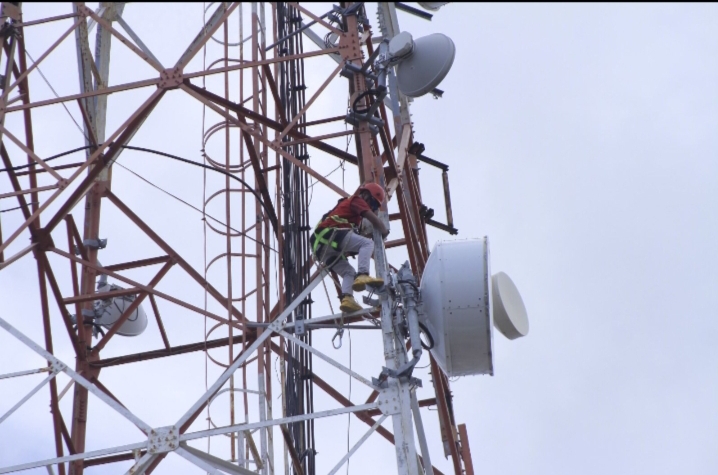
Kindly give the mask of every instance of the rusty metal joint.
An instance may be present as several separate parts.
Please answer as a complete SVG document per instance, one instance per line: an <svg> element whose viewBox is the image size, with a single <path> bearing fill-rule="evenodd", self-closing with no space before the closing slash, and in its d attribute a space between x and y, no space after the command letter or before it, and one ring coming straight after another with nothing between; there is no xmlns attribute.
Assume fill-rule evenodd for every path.
<svg viewBox="0 0 718 475"><path fill-rule="evenodd" d="M42 229L37 229L31 233L31 241L37 244L37 250L43 252L50 248L54 247L54 243L52 237L43 227Z"/></svg>
<svg viewBox="0 0 718 475"><path fill-rule="evenodd" d="M89 7L88 7L83 3L78 2L76 3L77 7L77 11L78 15L82 17L83 19L87 19L88 16L92 16L89 14L94 13Z"/></svg>
<svg viewBox="0 0 718 475"><path fill-rule="evenodd" d="M3 18L9 18L15 21L21 21L21 12L20 8L17 3L13 2L2 2L1 7L2 5L2 12L0 15Z"/></svg>

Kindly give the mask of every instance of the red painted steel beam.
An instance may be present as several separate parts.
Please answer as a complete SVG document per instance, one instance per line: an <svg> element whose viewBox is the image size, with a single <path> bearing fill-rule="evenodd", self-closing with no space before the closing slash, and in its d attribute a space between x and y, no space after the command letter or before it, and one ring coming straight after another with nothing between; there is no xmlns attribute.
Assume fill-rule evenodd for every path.
<svg viewBox="0 0 718 475"><path fill-rule="evenodd" d="M226 309L231 306L233 315L239 320L240 326L245 319L241 312L233 306L229 302L223 295L208 282L186 261L148 225L143 221L115 195L111 191L107 190L105 196L136 225L180 266L184 270Z"/></svg>
<svg viewBox="0 0 718 475"><path fill-rule="evenodd" d="M104 292L98 297L98 294L79 295L74 297L69 297L63 300L63 304L72 304L85 302L90 301L98 300L98 298L106 299L111 298L132 295L136 295L142 293L142 290L137 288L130 288L128 289L124 289L112 291Z"/></svg>
<svg viewBox="0 0 718 475"><path fill-rule="evenodd" d="M84 164L84 162L76 162L74 163L50 167L51 168L56 171L59 170L74 168L78 167ZM47 173L47 170L43 169L39 169L41 170L17 172L17 177L33 174L31 173L39 174L43 173Z"/></svg>
<svg viewBox="0 0 718 475"><path fill-rule="evenodd" d="M263 70L266 78L275 103L276 113L280 118L282 124L286 124L287 122L284 112L281 107L282 102L279 96L276 84L270 68L267 64L263 64Z"/></svg>
<svg viewBox="0 0 718 475"><path fill-rule="evenodd" d="M46 255L44 251L40 251L36 255L37 258L43 262L43 270L55 298L64 322L67 332L76 354L76 356L80 355L84 350L79 344L77 340L76 334L72 327L72 323L69 314L62 301L62 297L60 289Z"/></svg>
<svg viewBox="0 0 718 475"><path fill-rule="evenodd" d="M238 115L266 126L274 130L281 132L284 128L282 124L226 99L196 86L186 80L184 84L192 90L220 106L225 107ZM322 151L353 164L358 164L357 157L342 150L322 142L310 142L309 145ZM311 137L292 128L286 135L295 139L311 139Z"/></svg>
<svg viewBox="0 0 718 475"><path fill-rule="evenodd" d="M54 353L47 290L47 283L45 278L44 263L41 259L36 259L39 283L40 299L46 352ZM62 438L64 422L60 410L57 389L57 381L54 377L50 382L49 386L50 392L50 405L53 422L55 445L56 453L59 458L63 456ZM58 464L60 474L65 474L65 468L64 464ZM72 450L72 445L69 440L68 448Z"/></svg>
<svg viewBox="0 0 718 475"><path fill-rule="evenodd" d="M171 347L164 327L154 295L155 294L149 294L150 301L158 326L165 348L169 350Z"/></svg>
<svg viewBox="0 0 718 475"><path fill-rule="evenodd" d="M447 389L444 383L444 375L439 368L432 355L430 355L431 372L434 384L440 417L440 422L443 429L444 435L448 442L455 473L457 475L462 475L461 462L454 433L454 429L453 416L449 410L447 398Z"/></svg>
<svg viewBox="0 0 718 475"><path fill-rule="evenodd" d="M41 252L35 247L34 252L36 259L44 337L45 341L45 349L50 353L54 353L50 319L45 268L47 264L46 259L39 259L37 255ZM71 453L75 450L70 440L60 410L56 379L52 379L49 384L50 398L50 410L52 417L56 456L62 457L64 453L62 443L63 436L67 436L66 444ZM20 33L17 39L19 48L18 52L20 69L16 65L11 53L13 49L5 41L4 46L16 80L27 71L26 58L22 28L18 28ZM0 152L15 192L21 188L15 172L12 168L12 164L3 143L0 147ZM33 132L30 111L24 113L26 144L29 150L34 150ZM19 83L19 92L24 103L28 103L30 99L26 74L24 79ZM18 194L18 201L26 220L30 218L30 210L24 196ZM37 182L35 174L35 167L31 166L28 172L29 176L30 188L37 188ZM39 220L29 226L30 234L34 237L39 224ZM58 464L59 475L66 475L65 464ZM37 192L31 194L31 203L37 203ZM28 163L33 164L33 160L28 155ZM34 204L32 209L36 210L38 206ZM71 333L70 334L71 341L75 342Z"/></svg>
<svg viewBox="0 0 718 475"><path fill-rule="evenodd" d="M218 339L194 343L172 347L168 349L161 349L109 358L103 359L90 363L90 367L102 368L166 357L200 351L223 347L230 345L229 337ZM247 343L250 344L254 341L254 334L247 333ZM240 335L235 335L234 340L231 344L241 344Z"/></svg>
<svg viewBox="0 0 718 475"><path fill-rule="evenodd" d="M459 424L458 427L460 437L461 445L461 456L464 463L466 475L474 475L473 464L470 449L468 438L468 433L466 428L466 424Z"/></svg>
<svg viewBox="0 0 718 475"><path fill-rule="evenodd" d="M144 107L135 112L134 117L111 146L108 147L105 154L101 157L97 159L85 178L50 220L47 225L43 228L45 232L49 234L70 211L87 193L95 184L97 178L104 169L111 164L116 155L121 151L123 146L133 137L136 131L164 95L165 90L160 90L152 100L146 103Z"/></svg>
<svg viewBox="0 0 718 475"><path fill-rule="evenodd" d="M119 271L141 267L154 265L167 262L172 258L167 255L166 256L162 256L123 263L104 266L107 270L115 271Z"/></svg>
<svg viewBox="0 0 718 475"><path fill-rule="evenodd" d="M15 191L21 191L22 188L13 169L13 165L8 154L4 144L0 142L0 156L7 171L8 176ZM18 193L17 197L19 205L26 220L30 218L31 214L29 207L24 195ZM35 227L31 225L30 229L31 235L34 231Z"/></svg>
<svg viewBox="0 0 718 475"><path fill-rule="evenodd" d="M83 462L85 468L88 467L130 460L134 460L135 456L131 451L129 453L96 458L92 459L88 459ZM146 454L146 450L140 450L140 458Z"/></svg>

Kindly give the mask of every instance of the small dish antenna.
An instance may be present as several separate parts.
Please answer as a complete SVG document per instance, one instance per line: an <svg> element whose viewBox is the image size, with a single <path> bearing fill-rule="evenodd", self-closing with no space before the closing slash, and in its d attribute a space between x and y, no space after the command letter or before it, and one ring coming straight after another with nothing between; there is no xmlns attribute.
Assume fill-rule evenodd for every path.
<svg viewBox="0 0 718 475"><path fill-rule="evenodd" d="M397 65L396 71L398 87L403 94L412 98L419 97L432 91L441 83L452 67L455 55L455 45L449 37L440 33L431 34L414 40L409 32L401 32L390 40L388 47L388 55L392 63Z"/></svg>
<svg viewBox="0 0 718 475"><path fill-rule="evenodd" d="M122 315L137 297L134 295L127 295L101 300L96 300L94 304L95 317L95 323L109 329ZM144 332L148 324L148 320L145 312L141 305L132 312L127 320L117 329L117 334L124 336L137 336ZM101 276L101 279L98 283L97 294L110 291L122 290L123 288L114 284L108 284L106 281L106 276Z"/></svg>
<svg viewBox="0 0 718 475"><path fill-rule="evenodd" d="M451 2L418 2L419 5L423 8L430 11L437 11L443 6Z"/></svg>
<svg viewBox="0 0 718 475"><path fill-rule="evenodd" d="M529 330L529 323L526 308L517 288L508 275L503 272L499 272L492 276L492 286L493 308L494 326L508 339L513 340L527 335Z"/></svg>

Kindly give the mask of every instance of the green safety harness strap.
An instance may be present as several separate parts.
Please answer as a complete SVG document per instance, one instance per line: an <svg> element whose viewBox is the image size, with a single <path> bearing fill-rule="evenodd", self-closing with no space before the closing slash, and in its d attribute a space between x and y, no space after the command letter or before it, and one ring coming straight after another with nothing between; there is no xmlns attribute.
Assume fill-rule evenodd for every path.
<svg viewBox="0 0 718 475"><path fill-rule="evenodd" d="M352 232L354 225L351 225L351 229L342 229L335 227L329 227L321 229L318 227L327 218L326 214L316 226L310 238L313 259L318 263L320 269L325 268L330 269L343 258L346 262L347 258L344 253L344 248L339 249L339 245L347 235L340 231ZM337 223L345 224L350 221L332 214L331 219ZM336 251L340 251L338 255L332 256L329 260L325 261L326 255L330 247ZM336 278L336 276L331 276L337 286L341 285ZM335 241L335 236L339 238L339 242ZM311 244L311 238L315 240ZM321 253L317 252L321 249Z"/></svg>
<svg viewBox="0 0 718 475"><path fill-rule="evenodd" d="M318 231L319 226L324 220L317 224L317 226L314 231L314 242L312 248L312 252L317 256L317 251L321 245L327 245L336 250L339 244L334 238L335 235L340 228L330 227L324 228ZM348 220L335 215L333 215L328 217L339 224L349 224ZM346 259L343 252L340 257ZM351 231L351 229L347 229L347 231Z"/></svg>

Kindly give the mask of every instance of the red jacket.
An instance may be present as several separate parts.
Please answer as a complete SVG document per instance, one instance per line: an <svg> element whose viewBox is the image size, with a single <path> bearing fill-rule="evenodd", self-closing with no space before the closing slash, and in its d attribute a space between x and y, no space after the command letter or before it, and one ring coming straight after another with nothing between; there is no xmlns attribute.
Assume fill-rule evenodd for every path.
<svg viewBox="0 0 718 475"><path fill-rule="evenodd" d="M331 211L326 214L326 218L319 223L317 229L329 228L350 229L353 227L360 227L363 213L367 211L371 211L371 209L364 199L357 195L354 195L350 197L342 200Z"/></svg>

